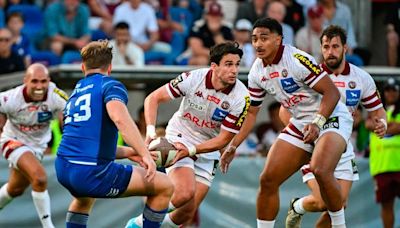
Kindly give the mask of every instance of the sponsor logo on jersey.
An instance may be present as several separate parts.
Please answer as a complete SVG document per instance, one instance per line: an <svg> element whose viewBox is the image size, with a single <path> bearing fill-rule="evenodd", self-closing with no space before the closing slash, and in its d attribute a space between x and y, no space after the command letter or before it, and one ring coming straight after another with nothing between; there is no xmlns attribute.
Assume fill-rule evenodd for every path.
<svg viewBox="0 0 400 228"><path fill-rule="evenodd" d="M54 90L54 94L55 93L61 97L63 99L67 101L68 99L68 95L63 91L57 88L54 88L53 92Z"/></svg>
<svg viewBox="0 0 400 228"><path fill-rule="evenodd" d="M195 94L197 97L204 98L203 95L204 94L200 91L196 91Z"/></svg>
<svg viewBox="0 0 400 228"><path fill-rule="evenodd" d="M325 124L324 124L322 129L324 130L330 128L334 128L339 129L339 117L333 117L329 118Z"/></svg>
<svg viewBox="0 0 400 228"><path fill-rule="evenodd" d="M282 70L282 75L283 77L287 77L288 75L288 71L285 69Z"/></svg>
<svg viewBox="0 0 400 228"><path fill-rule="evenodd" d="M31 105L27 107L27 109L29 112L33 112L39 110L39 106L33 105ZM19 110L18 111L18 112L22 111L25 109L21 109Z"/></svg>
<svg viewBox="0 0 400 228"><path fill-rule="evenodd" d="M8 97L6 96L5 97L4 95L3 100L5 103L8 101Z"/></svg>
<svg viewBox="0 0 400 228"><path fill-rule="evenodd" d="M28 125L24 125L20 124L19 126L18 124L18 129L23 132L36 131L43 129L49 126L47 125L49 124L44 124Z"/></svg>
<svg viewBox="0 0 400 228"><path fill-rule="evenodd" d="M206 105L203 105L195 103L190 100L188 100L189 107L199 111L202 111L206 110Z"/></svg>
<svg viewBox="0 0 400 228"><path fill-rule="evenodd" d="M301 55L303 54L296 53L294 56L295 58L299 60L299 62L312 72L317 75L319 75L321 72L321 68L317 65L315 65L312 61L308 59L308 57Z"/></svg>
<svg viewBox="0 0 400 228"><path fill-rule="evenodd" d="M47 122L51 120L53 116L52 117L52 113L47 111L48 112L39 112L38 115L38 122L40 123Z"/></svg>
<svg viewBox="0 0 400 228"><path fill-rule="evenodd" d="M344 88L345 86L345 82L339 81L335 81L334 83L336 87Z"/></svg>
<svg viewBox="0 0 400 228"><path fill-rule="evenodd" d="M268 80L267 77L263 76L262 75L261 81L264 82Z"/></svg>
<svg viewBox="0 0 400 228"><path fill-rule="evenodd" d="M237 126L242 126L243 123L246 116L247 116L248 110L250 106L251 101L249 96L245 96L245 106L236 123Z"/></svg>
<svg viewBox="0 0 400 228"><path fill-rule="evenodd" d="M221 104L221 108L226 110L229 109L230 105L228 101L223 101Z"/></svg>
<svg viewBox="0 0 400 228"><path fill-rule="evenodd" d="M348 85L350 89L354 89L356 86L356 82L352 81L351 80L348 84Z"/></svg>
<svg viewBox="0 0 400 228"><path fill-rule="evenodd" d="M281 84L283 89L288 93L292 93L299 89L300 88L295 82L293 78L288 78L284 79L281 79Z"/></svg>
<svg viewBox="0 0 400 228"><path fill-rule="evenodd" d="M208 95L207 98L208 101L211 101L217 104L221 103L220 102L220 99L214 96L210 95Z"/></svg>
<svg viewBox="0 0 400 228"><path fill-rule="evenodd" d="M43 111L47 112L48 110L48 105L46 104L42 104L40 107L42 111Z"/></svg>
<svg viewBox="0 0 400 228"><path fill-rule="evenodd" d="M271 72L273 73L269 73L271 74L269 75L271 79L274 78L279 77L279 73L277 72Z"/></svg>
<svg viewBox="0 0 400 228"><path fill-rule="evenodd" d="M212 121L207 121L199 119L199 118L194 115L193 115L188 112L186 112L183 116L183 118L188 120L192 122L197 126L200 127L204 127L213 129L217 127L216 123L210 122Z"/></svg>
<svg viewBox="0 0 400 228"><path fill-rule="evenodd" d="M171 80L170 83L172 87L176 88L179 83L183 81L183 79L182 75L178 75L176 78Z"/></svg>
<svg viewBox="0 0 400 228"><path fill-rule="evenodd" d="M306 98L308 97L302 94L298 94L300 95L295 95L291 97L288 99L283 100L281 103L281 105L285 108L289 108L295 106Z"/></svg>
<svg viewBox="0 0 400 228"><path fill-rule="evenodd" d="M218 108L216 108L212 116L212 120L220 122L227 116L229 112L222 110Z"/></svg>
<svg viewBox="0 0 400 228"><path fill-rule="evenodd" d="M359 103L361 95L361 90L346 90L346 106L355 106Z"/></svg>

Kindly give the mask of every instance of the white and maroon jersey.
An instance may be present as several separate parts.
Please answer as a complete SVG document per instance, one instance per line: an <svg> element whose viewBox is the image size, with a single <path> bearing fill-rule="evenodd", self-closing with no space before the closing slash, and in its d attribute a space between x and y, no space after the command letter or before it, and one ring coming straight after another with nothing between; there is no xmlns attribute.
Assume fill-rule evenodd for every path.
<svg viewBox="0 0 400 228"><path fill-rule="evenodd" d="M319 109L322 97L319 93L311 88L323 77L328 74L316 64L314 58L302 51L289 45L285 45L280 47L275 58L271 64L265 66L260 58L256 59L248 75L248 84L252 106L260 106L264 98L267 93L271 95L285 108L290 112L292 117L304 123L310 123ZM347 112L345 105L339 102L333 112Z"/></svg>
<svg viewBox="0 0 400 228"><path fill-rule="evenodd" d="M322 68L330 75L330 77L338 89L341 95L341 100L347 107L352 115L353 115L357 108L360 103L368 112L376 110L383 107L375 83L373 79L368 73L361 69L353 65L346 62L345 67L342 73L338 75L336 75L329 70L326 65L322 64Z"/></svg>
<svg viewBox="0 0 400 228"><path fill-rule="evenodd" d="M4 92L0 93L0 113L6 115L7 121L3 129L3 132L1 136L1 141L2 145L7 139L14 139L32 148L37 152L43 152L51 138L50 122L57 114L59 112L63 110L68 97L64 92L57 88L55 84L51 82L49 85L47 94L43 101L31 101L27 94L26 87L22 85Z"/></svg>
<svg viewBox="0 0 400 228"><path fill-rule="evenodd" d="M235 84L221 91L215 90L211 82L212 74L212 70L208 68L203 68L183 73L169 83L165 86L171 98L183 97L178 111L173 116L169 122L166 131L166 137L171 136L177 136L182 138L182 143L186 142L195 145L215 137L219 134L221 128L235 134L239 132L250 105L250 97L247 89L243 83L237 79ZM212 152L199 155L209 159L219 159L219 152Z"/></svg>

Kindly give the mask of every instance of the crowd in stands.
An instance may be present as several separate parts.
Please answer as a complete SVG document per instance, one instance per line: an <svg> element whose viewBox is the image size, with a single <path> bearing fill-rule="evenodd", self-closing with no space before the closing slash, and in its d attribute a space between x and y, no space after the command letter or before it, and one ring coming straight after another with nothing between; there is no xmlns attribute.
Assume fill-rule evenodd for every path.
<svg viewBox="0 0 400 228"><path fill-rule="evenodd" d="M152 64L159 65L207 65L209 48L216 44L229 40L236 40L241 44L244 51L243 66L250 67L255 57L251 43L252 24L259 18L269 16L279 21L283 25L284 43L294 45L310 53L318 59L320 56L319 37L323 28L331 24L338 24L347 31L349 48L347 59L352 63L359 66L369 64L368 51L358 47L350 9L345 3L336 0L173 0L12 0L10 1L0 1L0 26L11 36L5 35L0 36L0 42L10 44L3 46L0 52L0 66L8 65L0 73L7 73L21 70L19 64L21 56L25 67L33 62L40 62L49 65L80 62L79 50L91 40L110 39L115 47L114 64L140 66ZM394 6L393 13L388 13L386 21L388 28L388 61L393 67L398 63L397 50L399 46L398 35L399 19L395 14ZM11 67L8 62L16 62Z"/></svg>

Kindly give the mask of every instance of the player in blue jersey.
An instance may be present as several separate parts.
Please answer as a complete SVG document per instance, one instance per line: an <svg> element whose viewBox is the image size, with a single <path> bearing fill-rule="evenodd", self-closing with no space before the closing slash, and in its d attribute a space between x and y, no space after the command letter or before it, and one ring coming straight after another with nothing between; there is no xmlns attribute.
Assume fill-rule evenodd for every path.
<svg viewBox="0 0 400 228"><path fill-rule="evenodd" d="M168 204L173 191L173 186L168 177L164 174L156 171L156 166L142 139L137 127L130 116L126 105L128 101L127 91L123 84L109 76L111 70L112 50L107 41L98 41L90 43L81 50L82 68L85 77L78 82L64 110L64 127L62 139L58 151L55 165L58 180L74 197L68 209L66 220L66 227L86 227L90 211L96 198L112 198L134 196L147 196L147 201L143 213L143 223L145 227L159 227L167 211ZM115 163L114 159L127 158L138 162L145 168ZM118 130L129 147L117 146Z"/></svg>

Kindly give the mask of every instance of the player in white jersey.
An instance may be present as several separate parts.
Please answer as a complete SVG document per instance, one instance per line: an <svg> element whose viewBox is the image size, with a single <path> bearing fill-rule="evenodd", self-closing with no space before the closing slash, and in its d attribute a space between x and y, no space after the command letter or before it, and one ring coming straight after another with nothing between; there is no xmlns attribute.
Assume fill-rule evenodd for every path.
<svg viewBox="0 0 400 228"><path fill-rule="evenodd" d="M147 127L147 142L155 138L154 126L156 122L157 112L159 104L176 98L183 97L179 109L169 121L166 131L166 138L177 146L178 151L171 167L167 168L168 175L174 184L175 190L170 205L171 212L165 217L162 227L176 227L190 220L206 195L213 180L220 155L219 150L226 146L234 136L238 133L245 118L250 104L250 98L246 87L237 78L240 61L243 53L237 43L228 42L217 45L210 50L211 68L204 68L183 73L169 83L153 92L145 99L145 115ZM140 216L136 220L140 223Z"/></svg>
<svg viewBox="0 0 400 228"><path fill-rule="evenodd" d="M54 83L50 82L49 72L45 66L41 64L32 64L27 70L24 79L24 84L13 89L0 93L0 146L3 156L8 160L11 170L8 182L0 188L0 209L7 205L13 198L20 196L30 184L32 188L32 198L43 227L54 227L51 220L50 201L49 195L47 189L47 178L45 170L41 163L44 151L51 137L50 122L55 117L61 117L61 113L66 103L67 95L62 91L56 87Z"/></svg>
<svg viewBox="0 0 400 228"><path fill-rule="evenodd" d="M345 104L353 116L360 103L368 112L368 117L367 126L369 130L376 132L382 138L386 130L386 114L380 99L378 93L375 83L371 76L363 70L345 61L345 55L347 48L346 40L347 38L346 33L341 27L332 25L324 30L321 36L321 51L323 55L323 60L322 67L329 75L341 94L341 102ZM330 227L330 218L326 211L325 204L321 197L319 187L311 170L309 163L301 168L303 175L303 182L307 184L311 191L310 195L292 200L286 221L286 227L295 228L300 227L302 215L308 212L323 212L315 227ZM350 142L347 151L343 153L335 170L334 175L338 181L341 188L343 203L345 207L353 181L359 180L357 169L354 160L355 155ZM282 121L289 122L290 116L286 110L281 108Z"/></svg>
<svg viewBox="0 0 400 228"><path fill-rule="evenodd" d="M340 96L339 92L326 73L315 62L311 56L289 45L282 46L282 27L275 19L263 18L254 23L252 35L252 43L256 51L257 57L248 75L248 83L251 99L251 106L240 133L236 135L230 145L238 146L249 133L255 124L256 117L266 93L274 97L283 106L288 109L292 116L289 123L269 150L265 166L260 178L260 186L257 201L257 227L274 227L276 217L279 210L279 186L302 166L309 161L312 150L311 167L321 188L322 195L333 218L331 223L335 227L345 227L344 214L338 183L334 177L333 172L342 153L345 149L351 134L352 126L352 118L345 105L339 102ZM225 152L221 160L222 171L226 171L229 159L225 159L232 155Z"/></svg>

